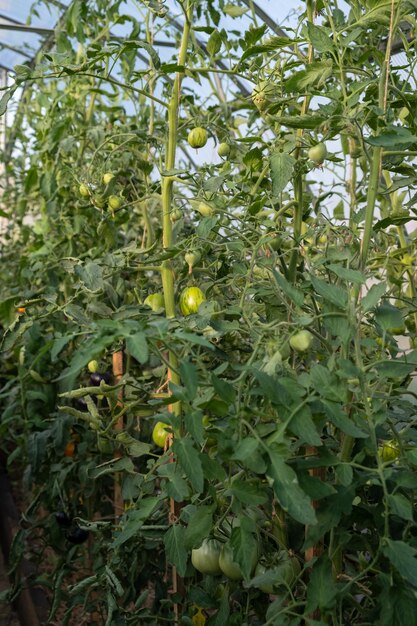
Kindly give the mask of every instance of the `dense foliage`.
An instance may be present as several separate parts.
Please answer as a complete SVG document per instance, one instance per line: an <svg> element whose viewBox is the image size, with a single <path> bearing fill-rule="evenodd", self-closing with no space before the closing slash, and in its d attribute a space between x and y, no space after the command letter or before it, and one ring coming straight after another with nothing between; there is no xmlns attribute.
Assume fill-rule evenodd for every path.
<svg viewBox="0 0 417 626"><path fill-rule="evenodd" d="M34 63L16 67L15 83L4 93L0 108L16 107L4 160L2 214L8 220L1 241L0 319L3 329L0 404L0 437L11 473L20 471L30 501L13 555L15 563L28 549L34 562L50 564L38 581L51 591L51 618L67 625L76 606L96 625L177 624L297 626L351 625L410 626L417 623L416 449L414 372L417 364L414 209L417 180L413 163L417 148L414 44L406 36L415 27L417 6L413 0L350 0L344 12L335 0L305 0L297 28L283 33L250 2L214 0L174 2L137 1L138 18L128 15L123 2L73 0L58 26L54 46L41 51ZM402 46L402 66L390 50Z"/></svg>

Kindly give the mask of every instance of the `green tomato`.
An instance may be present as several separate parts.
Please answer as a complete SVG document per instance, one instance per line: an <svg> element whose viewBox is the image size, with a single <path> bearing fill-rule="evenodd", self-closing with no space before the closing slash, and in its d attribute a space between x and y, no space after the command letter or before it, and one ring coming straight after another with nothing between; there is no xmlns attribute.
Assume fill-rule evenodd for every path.
<svg viewBox="0 0 417 626"><path fill-rule="evenodd" d="M319 143L309 149L308 154L309 159L313 161L315 164L320 165L323 163L327 156L327 149L324 143Z"/></svg>
<svg viewBox="0 0 417 626"><path fill-rule="evenodd" d="M307 330L301 330L295 334L289 339L289 343L292 349L298 352L304 352L308 350L312 344L313 338L312 334Z"/></svg>
<svg viewBox="0 0 417 626"><path fill-rule="evenodd" d="M196 570L203 574L214 575L218 575L222 573L222 571L219 565L219 560L221 549L221 545L216 539L204 539L200 547L192 550L191 557L191 561Z"/></svg>
<svg viewBox="0 0 417 626"><path fill-rule="evenodd" d="M170 216L171 221L174 223L178 221L182 218L182 212L179 208L175 208L175 209L171 211Z"/></svg>
<svg viewBox="0 0 417 626"><path fill-rule="evenodd" d="M192 269L201 259L201 253L197 250L191 250L186 252L184 256L185 260L188 265L190 274L192 273Z"/></svg>
<svg viewBox="0 0 417 626"><path fill-rule="evenodd" d="M108 205L111 210L116 210L120 208L122 204L122 199L118 196L114 195L110 195L108 199Z"/></svg>
<svg viewBox="0 0 417 626"><path fill-rule="evenodd" d="M207 131L201 127L196 127L190 131L187 138L189 144L192 148L197 149L202 147L206 145L208 137Z"/></svg>
<svg viewBox="0 0 417 626"><path fill-rule="evenodd" d="M88 363L87 367L89 372L92 373L96 373L98 370L98 364L97 360L92 360Z"/></svg>
<svg viewBox="0 0 417 626"><path fill-rule="evenodd" d="M291 587L294 583L301 570L298 560L294 557L290 557L286 552L282 552L280 556L280 561L269 569L261 563L258 563L255 570L255 577L262 576L264 580L261 579L258 588L265 593L270 594L275 593L277 589Z"/></svg>
<svg viewBox="0 0 417 626"><path fill-rule="evenodd" d="M90 193L88 186L85 183L81 183L79 187L79 192L82 197L87 197L91 194Z"/></svg>
<svg viewBox="0 0 417 626"><path fill-rule="evenodd" d="M397 441L392 440L384 442L383 446L378 449L378 454L383 462L392 462L397 460L400 454L400 452Z"/></svg>
<svg viewBox="0 0 417 626"><path fill-rule="evenodd" d="M214 210L213 207L208 204L204 202L200 202L197 207L197 211L204 217L210 217L214 214Z"/></svg>
<svg viewBox="0 0 417 626"><path fill-rule="evenodd" d="M225 543L222 548L219 559L219 565L222 571L229 579L237 581L243 579L243 574L239 565L233 558L233 552L231 547L229 543ZM252 563L251 572L255 568L257 559L255 554Z"/></svg>
<svg viewBox="0 0 417 626"><path fill-rule="evenodd" d="M184 316L187 316L198 312L200 304L206 300L204 295L200 288L196 287L186 287L182 292L180 296L179 304L181 312Z"/></svg>
<svg viewBox="0 0 417 626"><path fill-rule="evenodd" d="M223 142L221 143L220 143L217 149L217 152L220 157L227 157L229 154L231 149L230 144L226 143L228 142Z"/></svg>
<svg viewBox="0 0 417 626"><path fill-rule="evenodd" d="M152 435L152 439L155 444L159 447L164 448L166 444L169 434L166 429L171 427L167 424L159 421L155 425L153 429Z"/></svg>
<svg viewBox="0 0 417 626"><path fill-rule="evenodd" d="M106 185L108 185L114 177L114 174L110 172L106 172L103 176L103 183Z"/></svg>
<svg viewBox="0 0 417 626"><path fill-rule="evenodd" d="M151 308L153 312L158 312L165 309L165 305L164 296L160 293L155 293L153 294L149 294L147 297L144 301L144 305L145 305Z"/></svg>

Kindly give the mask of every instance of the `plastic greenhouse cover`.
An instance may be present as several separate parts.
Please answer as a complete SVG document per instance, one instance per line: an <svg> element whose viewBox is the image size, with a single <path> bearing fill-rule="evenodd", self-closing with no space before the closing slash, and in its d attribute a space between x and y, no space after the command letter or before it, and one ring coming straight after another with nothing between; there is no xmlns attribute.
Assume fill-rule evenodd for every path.
<svg viewBox="0 0 417 626"><path fill-rule="evenodd" d="M15 30L21 25L29 25L34 28L48 29L53 30L59 18L66 6L70 5L70 0L54 0L50 2L39 0L33 3L29 0L0 0L0 67L11 70L15 64L24 64L33 57L42 44L46 33L41 33ZM270 18L283 27L292 26L296 23L299 12L303 10L303 3L299 0L257 0L258 6L264 10ZM121 12L139 17L138 3L130 0L126 0L121 6ZM178 4L173 0L166 0L166 4L174 15L178 11ZM236 27L236 21L225 18L224 27ZM119 25L115 31L116 35L124 35Z"/></svg>

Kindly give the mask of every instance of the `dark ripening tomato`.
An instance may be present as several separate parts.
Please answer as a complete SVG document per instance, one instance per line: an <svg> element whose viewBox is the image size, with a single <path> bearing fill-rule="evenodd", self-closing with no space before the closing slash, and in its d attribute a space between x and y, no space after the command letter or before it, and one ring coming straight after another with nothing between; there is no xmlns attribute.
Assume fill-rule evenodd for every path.
<svg viewBox="0 0 417 626"><path fill-rule="evenodd" d="M196 570L204 574L213 575L217 575L223 573L219 565L219 560L221 549L221 545L216 539L205 539L199 548L192 550L191 559L192 563Z"/></svg>
<svg viewBox="0 0 417 626"><path fill-rule="evenodd" d="M92 373L90 377L90 381L91 385L95 386L99 386L101 382L102 381L103 381L107 384L111 384L111 374L110 374L106 372L102 373L97 372L93 373Z"/></svg>
<svg viewBox="0 0 417 626"><path fill-rule="evenodd" d="M69 542L77 545L82 543L86 541L89 535L88 531L84 529L78 527L74 527L66 533L66 537Z"/></svg>
<svg viewBox="0 0 417 626"><path fill-rule="evenodd" d="M55 513L55 518L58 524L63 527L70 527L71 523L70 519L66 513L62 511L60 511Z"/></svg>

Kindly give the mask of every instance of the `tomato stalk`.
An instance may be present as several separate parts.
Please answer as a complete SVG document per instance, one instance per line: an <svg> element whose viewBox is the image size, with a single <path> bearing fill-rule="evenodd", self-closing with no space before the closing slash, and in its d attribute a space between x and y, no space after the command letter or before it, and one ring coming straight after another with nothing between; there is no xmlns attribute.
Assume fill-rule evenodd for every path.
<svg viewBox="0 0 417 626"><path fill-rule="evenodd" d="M298 147L296 149L294 154L297 161L295 175L293 181L295 201L295 205L293 221L293 230L295 246L290 259L289 270L289 279L295 283L297 266L299 255L299 248L302 232L303 202L303 192L304 186L303 175L300 166L301 143L304 131L301 127L297 132ZM306 6L307 10L307 22L313 24L314 18L315 0L307 0ZM307 114L311 98L308 94L304 98L301 110L301 115ZM314 57L314 49L312 43L309 41L307 65L312 64Z"/></svg>
<svg viewBox="0 0 417 626"><path fill-rule="evenodd" d="M165 169L168 173L175 168L181 86L183 72L176 72L171 98L168 104L167 114L168 120L168 135L165 160ZM174 176L168 175L162 177L161 185L162 189L162 206L163 248L168 250L172 245L172 231L171 212L173 200L173 192ZM164 260L161 265L161 273L166 314L166 318L175 318L174 276L170 260ZM192 15L192 7L191 0L189 0L184 11L184 24L178 56L178 66L185 66ZM181 383L178 371L178 361L174 352L169 350L168 357L169 366L167 380L177 384ZM175 567L172 567L172 592L176 593L184 590L182 581L178 575ZM170 499L170 523L174 522L179 513L179 504ZM180 404L178 402L168 408L178 415L180 411ZM179 607L177 603L174 605L175 623L178 623L179 613ZM169 443L173 440L170 436Z"/></svg>

